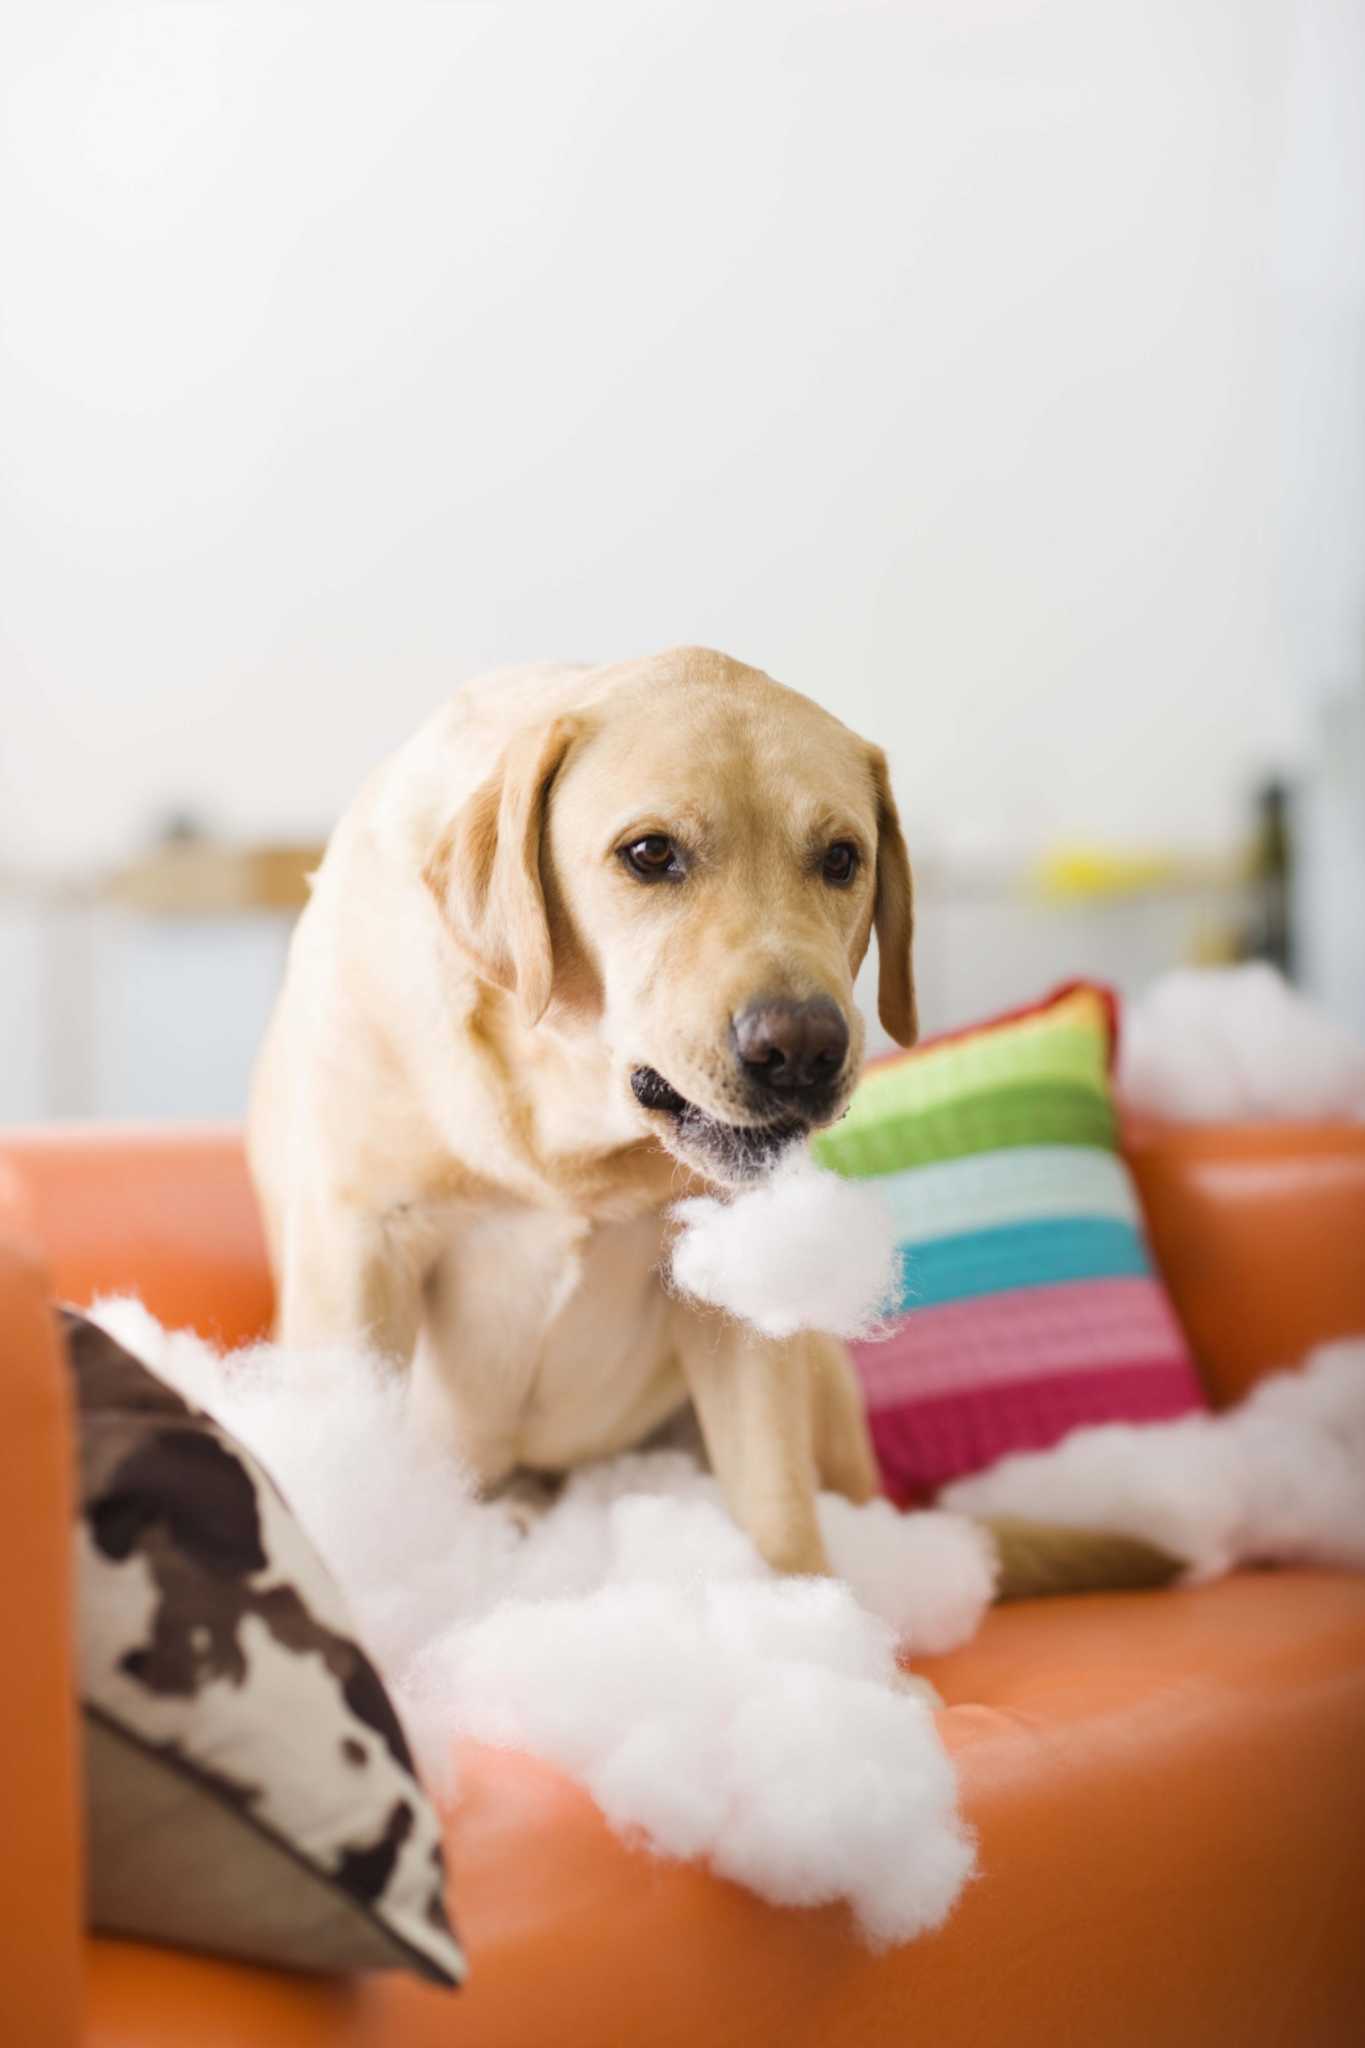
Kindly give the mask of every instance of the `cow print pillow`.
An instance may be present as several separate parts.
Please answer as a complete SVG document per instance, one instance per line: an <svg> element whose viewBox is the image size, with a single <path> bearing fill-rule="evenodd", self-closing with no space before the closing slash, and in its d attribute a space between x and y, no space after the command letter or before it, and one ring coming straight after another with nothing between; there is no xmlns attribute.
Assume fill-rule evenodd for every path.
<svg viewBox="0 0 1365 2048"><path fill-rule="evenodd" d="M87 1320L69 1312L63 1317L79 1416L78 1568L80 1684L85 1727L89 1920L106 1931L313 1971L405 1967L445 1984L460 1982L464 1963L446 1914L439 1819L418 1781L404 1735L377 1672L353 1638L342 1595L269 1477L243 1447Z"/></svg>

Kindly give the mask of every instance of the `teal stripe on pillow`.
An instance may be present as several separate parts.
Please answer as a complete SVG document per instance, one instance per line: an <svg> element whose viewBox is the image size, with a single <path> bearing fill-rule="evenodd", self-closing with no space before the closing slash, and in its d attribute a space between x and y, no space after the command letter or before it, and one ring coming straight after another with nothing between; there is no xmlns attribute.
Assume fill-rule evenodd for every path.
<svg viewBox="0 0 1365 2048"><path fill-rule="evenodd" d="M1052 1286L1070 1282L1147 1276L1152 1271L1139 1232L1129 1223L1105 1217L1077 1217L1017 1224L963 1233L901 1248L901 1291L893 1313L1030 1287Z"/></svg>

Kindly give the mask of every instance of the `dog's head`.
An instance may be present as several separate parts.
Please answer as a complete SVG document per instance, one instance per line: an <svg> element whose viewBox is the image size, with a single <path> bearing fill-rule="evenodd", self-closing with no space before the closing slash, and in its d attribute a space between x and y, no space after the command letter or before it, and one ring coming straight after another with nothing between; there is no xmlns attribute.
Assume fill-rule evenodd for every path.
<svg viewBox="0 0 1365 2048"><path fill-rule="evenodd" d="M583 712L519 734L492 777L463 808L427 872L461 948L484 978L512 994L527 1025L597 1030L640 1122L677 1157L715 1181L744 1181L764 1171L791 1142L842 1113L860 1070L863 1030L851 993L874 923L879 937L881 1022L901 1045L915 1039L911 875L883 756L810 701L723 656L688 648L631 667Z"/></svg>

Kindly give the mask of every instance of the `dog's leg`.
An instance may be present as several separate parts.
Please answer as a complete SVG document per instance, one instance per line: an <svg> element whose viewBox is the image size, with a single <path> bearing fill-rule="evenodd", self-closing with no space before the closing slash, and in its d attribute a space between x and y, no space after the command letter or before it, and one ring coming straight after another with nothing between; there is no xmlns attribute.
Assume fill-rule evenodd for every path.
<svg viewBox="0 0 1365 2048"><path fill-rule="evenodd" d="M825 1574L829 1568L816 1514L816 1470L812 1441L812 1391L810 1365L802 1340L768 1340L739 1322L705 1311L680 1309L677 1331L679 1361L693 1399L712 1466L732 1514L772 1568L794 1574Z"/></svg>
<svg viewBox="0 0 1365 2048"><path fill-rule="evenodd" d="M811 1378L814 1455L821 1486L842 1495L855 1504L863 1504L879 1495L881 1488L861 1391L847 1348L839 1339L814 1333L805 1339Z"/></svg>
<svg viewBox="0 0 1365 2048"><path fill-rule="evenodd" d="M409 1247L397 1242L384 1218L366 1214L334 1198L299 1194L289 1203L281 1234L277 1330L280 1343L308 1347L336 1344L368 1347L402 1363L411 1361L422 1314L421 1270Z"/></svg>

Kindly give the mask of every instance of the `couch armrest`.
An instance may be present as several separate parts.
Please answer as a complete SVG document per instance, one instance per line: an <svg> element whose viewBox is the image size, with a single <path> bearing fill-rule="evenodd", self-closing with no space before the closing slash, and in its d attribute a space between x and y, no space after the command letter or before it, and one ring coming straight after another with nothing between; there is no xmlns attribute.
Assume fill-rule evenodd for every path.
<svg viewBox="0 0 1365 2048"><path fill-rule="evenodd" d="M0 1691L0 1811L5 1829L0 1876L0 2033L27 2048L72 2048L79 2031L82 1913L72 1597L71 1531L74 1482L70 1392L50 1304L48 1276L27 1234L23 1199L15 1178L0 1161L0 1631L5 1669Z"/></svg>
<svg viewBox="0 0 1365 2048"><path fill-rule="evenodd" d="M135 1292L168 1327L190 1327L227 1349L266 1334L274 1307L266 1250L239 1129L227 1126L69 1126L0 1131L0 1172L8 1162L23 1188L34 1239L49 1264L57 1298L83 1307L98 1295Z"/></svg>
<svg viewBox="0 0 1365 2048"><path fill-rule="evenodd" d="M1215 1405L1234 1402L1265 1373L1298 1363L1313 1346L1340 1338L1365 1336L1365 1126L1341 1123L1314 1125L1134 1124L1125 1130L1125 1148L1139 1188L1154 1252Z"/></svg>

